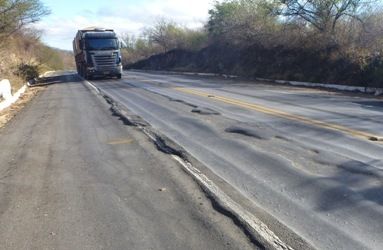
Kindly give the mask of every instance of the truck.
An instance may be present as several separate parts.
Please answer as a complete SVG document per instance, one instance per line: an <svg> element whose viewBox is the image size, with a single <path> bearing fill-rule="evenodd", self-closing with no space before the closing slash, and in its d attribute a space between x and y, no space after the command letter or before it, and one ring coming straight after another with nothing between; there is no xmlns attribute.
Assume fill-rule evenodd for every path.
<svg viewBox="0 0 383 250"><path fill-rule="evenodd" d="M79 30L78 31L73 41L73 50L75 59L76 67L78 74L86 79L90 79L94 77L101 77L114 76L121 80L122 72L122 63L120 47L120 42L116 34L113 29L107 29L94 27L90 27Z"/></svg>

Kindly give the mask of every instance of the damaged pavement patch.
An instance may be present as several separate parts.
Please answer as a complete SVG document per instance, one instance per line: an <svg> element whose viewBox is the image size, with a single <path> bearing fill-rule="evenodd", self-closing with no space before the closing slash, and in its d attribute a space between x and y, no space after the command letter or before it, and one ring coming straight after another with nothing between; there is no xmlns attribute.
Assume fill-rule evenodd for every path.
<svg viewBox="0 0 383 250"><path fill-rule="evenodd" d="M266 128L262 128L256 129L252 127L244 126L232 126L230 127L225 129L225 132L230 133L240 134L246 136L251 137L262 140L269 140L274 137L275 137L275 134L270 131Z"/></svg>
<svg viewBox="0 0 383 250"><path fill-rule="evenodd" d="M203 115L220 115L220 113L214 110L209 108L197 107L191 110L192 113L197 113Z"/></svg>
<svg viewBox="0 0 383 250"><path fill-rule="evenodd" d="M99 94L104 97L107 102L112 106L111 108L113 115L118 116L126 124L130 126L134 126L141 130L144 134L148 136L156 146L158 150L169 155L181 165L184 171L188 173L199 185L205 192L207 196L219 211L228 216L246 233L254 244L266 249L285 250L290 250L294 249L285 243L259 219L236 202L231 198L220 188L198 169L192 165L188 158L189 156L185 150L168 138L152 128L150 125L141 118L135 115L131 116L130 112L121 107L111 98L89 82L84 81L89 85Z"/></svg>

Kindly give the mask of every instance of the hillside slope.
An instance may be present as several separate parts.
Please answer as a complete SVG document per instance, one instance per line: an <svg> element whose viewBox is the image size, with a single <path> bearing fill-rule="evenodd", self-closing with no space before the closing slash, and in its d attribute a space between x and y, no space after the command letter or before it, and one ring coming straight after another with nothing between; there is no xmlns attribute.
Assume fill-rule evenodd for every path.
<svg viewBox="0 0 383 250"><path fill-rule="evenodd" d="M336 47L315 50L303 49L289 49L281 46L273 48L267 48L257 45L244 48L238 48L231 46L214 44L197 52L182 50L173 50L166 53L155 55L151 57L126 66L127 69L164 70L202 72L206 72L222 74L233 74L250 78L260 77L265 78L314 82L339 83L352 85L377 86L381 86L382 72L376 72L374 65L383 63L381 57L371 58L368 67L362 68L357 64L346 58L338 56L338 51Z"/></svg>

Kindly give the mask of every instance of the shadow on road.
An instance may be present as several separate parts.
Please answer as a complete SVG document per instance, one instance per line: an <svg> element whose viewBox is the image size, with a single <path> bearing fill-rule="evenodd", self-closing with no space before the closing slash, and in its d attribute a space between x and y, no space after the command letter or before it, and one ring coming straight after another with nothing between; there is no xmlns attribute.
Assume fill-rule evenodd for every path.
<svg viewBox="0 0 383 250"><path fill-rule="evenodd" d="M359 102L354 102L361 106L361 108L377 111L383 111L383 102L381 101L363 101Z"/></svg>
<svg viewBox="0 0 383 250"><path fill-rule="evenodd" d="M71 74L67 74L57 75L51 76L38 78L36 82L31 84L30 83L30 87L40 86L44 86L48 85L57 84L78 82L82 81L79 76L75 73L69 73Z"/></svg>
<svg viewBox="0 0 383 250"><path fill-rule="evenodd" d="M372 162L367 164L359 161L348 161L337 166L338 171L334 176L327 178L320 178L319 182L324 182L326 185L317 202L317 210L322 211L328 211L357 206L367 201L375 203L376 205L383 206L383 169L372 166L383 164L380 162Z"/></svg>

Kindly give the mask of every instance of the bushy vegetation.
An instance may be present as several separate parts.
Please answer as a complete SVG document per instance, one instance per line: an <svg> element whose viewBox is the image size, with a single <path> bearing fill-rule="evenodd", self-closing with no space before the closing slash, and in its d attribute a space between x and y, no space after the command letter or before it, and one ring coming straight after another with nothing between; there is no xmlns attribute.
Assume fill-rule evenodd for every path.
<svg viewBox="0 0 383 250"><path fill-rule="evenodd" d="M45 15L49 14L49 10L38 0L0 0L0 39L6 37L14 32L19 30L29 24L39 21Z"/></svg>
<svg viewBox="0 0 383 250"><path fill-rule="evenodd" d="M0 0L0 79L6 78L11 80L13 90L15 90L27 81L38 77L40 73L49 70L57 70L66 67L70 67L74 64L66 58L70 57L73 62L73 58L71 54L49 47L40 41L41 32L31 28L29 24L36 22L49 13L49 10L38 0Z"/></svg>
<svg viewBox="0 0 383 250"><path fill-rule="evenodd" d="M227 0L214 3L213 7L209 12L209 18L204 30L192 31L171 22L160 22L149 30L149 35L140 38L148 47L147 53L134 58L126 63L139 60L152 55L174 50L178 51L183 50L188 52L189 60L185 61L179 59L186 54L179 52L180 58L175 51L163 55L163 59L156 57L151 60L161 61L163 70L169 65L168 69L180 68L201 71L213 71L218 73L246 75L252 77L279 78L291 80L347 83L370 86L382 86L383 72L383 12L381 0L371 0ZM187 35L194 32L198 32L197 46L191 46L189 41L194 40ZM135 66L151 68L156 64L152 62L140 62ZM134 46L129 55L134 55L135 51ZM171 31L176 27L178 32Z"/></svg>
<svg viewBox="0 0 383 250"><path fill-rule="evenodd" d="M39 75L39 71L37 65L33 65L25 64L21 63L23 64L19 64L15 72L16 75L28 81L32 80L38 77Z"/></svg>
<svg viewBox="0 0 383 250"><path fill-rule="evenodd" d="M382 22L383 12L378 6L379 1L366 0L250 0L231 0L216 4L210 12L210 17L207 27L211 36L217 41L223 41L229 44L236 44L247 46L257 44L268 47L281 46L291 48L322 48L337 47L345 52L350 49L364 50L374 44L373 53L383 48L380 44L382 37Z"/></svg>
<svg viewBox="0 0 383 250"><path fill-rule="evenodd" d="M160 18L154 26L146 28L138 37L126 34L121 36L124 43L124 48L122 49L124 65L130 64L149 57L153 55L166 52L175 49L180 49L197 51L208 45L208 33L203 29L190 29L180 25L172 21Z"/></svg>

